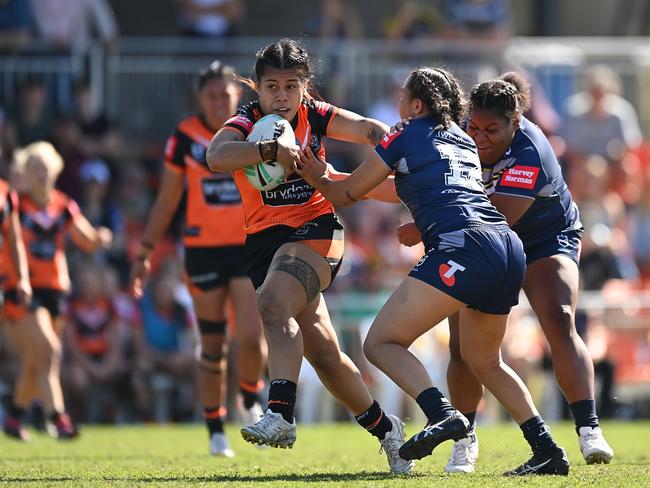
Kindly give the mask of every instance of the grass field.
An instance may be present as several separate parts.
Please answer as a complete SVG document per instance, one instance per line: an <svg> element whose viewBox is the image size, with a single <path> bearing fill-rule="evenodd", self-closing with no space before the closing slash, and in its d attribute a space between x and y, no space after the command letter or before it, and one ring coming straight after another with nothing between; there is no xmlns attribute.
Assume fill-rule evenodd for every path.
<svg viewBox="0 0 650 488"><path fill-rule="evenodd" d="M450 442L439 446L431 457L419 462L412 477L396 477L387 474L385 456L378 453L379 443L353 424L299 426L298 441L294 450L258 449L241 441L236 425L229 425L228 433L237 456L231 460L210 457L207 453L207 436L201 426L131 427L118 428L85 427L81 439L70 442L61 442L39 435L34 435L30 444L22 444L4 438L0 438L0 480L4 486L194 486L241 487L277 486L286 487L432 487L486 487L490 486L563 487L650 487L650 422L608 423L603 426L616 455L610 466L586 466L580 455L572 425L558 424L551 426L556 439L567 449L572 465L569 477L540 477L510 480L500 476L505 469L513 468L528 457L528 450L517 427L510 424L480 427L481 454L477 471L474 475L446 475L441 472L450 450ZM414 434L418 426L408 426L408 434Z"/></svg>

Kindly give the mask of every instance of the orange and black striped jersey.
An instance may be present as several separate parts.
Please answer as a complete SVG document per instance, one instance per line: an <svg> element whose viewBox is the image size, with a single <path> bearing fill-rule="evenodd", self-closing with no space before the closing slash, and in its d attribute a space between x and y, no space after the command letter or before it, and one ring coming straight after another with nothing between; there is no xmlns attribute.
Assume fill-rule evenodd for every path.
<svg viewBox="0 0 650 488"><path fill-rule="evenodd" d="M212 173L208 168L205 156L207 148L213 133L197 114L182 120L177 126L172 136L168 139L165 151L165 166L171 170L184 173L187 185L184 242L185 247L214 247L243 245L245 240L244 225L244 216L240 195L230 173Z"/></svg>
<svg viewBox="0 0 650 488"><path fill-rule="evenodd" d="M53 189L49 202L45 208L38 207L29 196L24 195L20 197L19 206L19 213L23 238L27 254L30 282L33 288L44 288L62 291L67 291L70 286L67 263L64 251L65 235L74 221L81 215L78 205L63 193ZM8 278L4 289L12 289L18 281L17 271L15 265L7 266ZM11 263L9 252L5 246L3 250L4 259Z"/></svg>
<svg viewBox="0 0 650 488"><path fill-rule="evenodd" d="M245 230L249 235L277 225L284 225L296 228L318 216L333 212L333 205L296 173L290 175L288 180L272 190L261 191L254 188L248 181L242 168L233 172L234 178L242 198L246 222ZM325 102L305 99L299 108L298 112L291 123L295 134L297 145L304 149L308 146L321 158L325 158L325 150L322 139L326 135L329 124L336 114L337 108ZM254 101L240 108L235 115L224 124L223 129L238 131L247 137L256 121L263 116L259 101Z"/></svg>
<svg viewBox="0 0 650 488"><path fill-rule="evenodd" d="M90 356L101 356L107 353L111 345L109 341L109 331L114 322L117 317L116 309L110 300L103 298L96 303L91 305L80 299L73 299L68 306L67 316L68 322L72 326L73 337L77 346L81 351Z"/></svg>
<svg viewBox="0 0 650 488"><path fill-rule="evenodd" d="M5 250L9 232L10 216L12 212L17 210L18 206L18 197L15 191L11 190L8 183L0 178L0 246ZM5 279L7 271L6 264L11 262L10 250L7 248L6 255L4 251L0 253L0 281Z"/></svg>

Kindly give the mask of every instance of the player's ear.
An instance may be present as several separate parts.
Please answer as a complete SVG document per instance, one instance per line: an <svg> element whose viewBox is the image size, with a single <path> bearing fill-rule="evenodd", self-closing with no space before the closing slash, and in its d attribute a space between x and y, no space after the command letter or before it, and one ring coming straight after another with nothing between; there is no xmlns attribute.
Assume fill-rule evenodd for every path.
<svg viewBox="0 0 650 488"><path fill-rule="evenodd" d="M417 99L413 99L413 107L418 115L422 113L424 109L424 105L421 99L415 98Z"/></svg>
<svg viewBox="0 0 650 488"><path fill-rule="evenodd" d="M517 130L520 126L521 120L521 115L520 113L516 113L512 120L513 128L513 130Z"/></svg>

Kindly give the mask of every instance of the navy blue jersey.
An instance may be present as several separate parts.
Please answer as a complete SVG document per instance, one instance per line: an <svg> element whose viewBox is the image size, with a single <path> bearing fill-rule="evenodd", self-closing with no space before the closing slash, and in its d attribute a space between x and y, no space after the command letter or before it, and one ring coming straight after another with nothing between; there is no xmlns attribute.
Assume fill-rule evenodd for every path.
<svg viewBox="0 0 650 488"><path fill-rule="evenodd" d="M473 225L507 225L504 217L493 207L483 189L479 156L473 140L454 123L447 129L442 128L434 117L425 117L412 121L403 131L387 134L376 148L376 152L389 167L395 170L395 181L397 194L410 211L428 250L439 234L466 228Z"/></svg>
<svg viewBox="0 0 650 488"><path fill-rule="evenodd" d="M577 207L573 201L563 177L559 163L547 138L535 124L522 117L520 127L516 132L512 143L501 159L494 166L483 169L483 180L487 195L498 194L533 199L533 203L522 217L512 228L520 237L526 249L548 240L567 230L577 230L582 228Z"/></svg>

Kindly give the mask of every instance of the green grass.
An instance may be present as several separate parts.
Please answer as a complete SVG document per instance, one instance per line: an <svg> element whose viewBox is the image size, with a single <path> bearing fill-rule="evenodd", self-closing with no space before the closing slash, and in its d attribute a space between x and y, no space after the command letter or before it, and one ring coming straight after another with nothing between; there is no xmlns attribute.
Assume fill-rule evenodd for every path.
<svg viewBox="0 0 650 488"><path fill-rule="evenodd" d="M489 486L564 487L650 487L650 422L631 423L606 423L604 430L617 455L610 465L586 466L580 455L572 424L553 424L552 430L558 442L567 449L572 465L569 477L539 477L512 480L501 477L502 472L517 465L528 457L528 450L517 427L511 424L479 427L481 451L477 472L472 475L444 475L442 470L450 449L450 443L439 446L432 456L419 462L413 475L407 478L396 478L387 474L385 456L378 453L378 443L358 427L351 424L299 426L298 441L293 450L257 449L240 439L236 425L228 425L228 434L237 456L232 461L207 456L207 436L201 426L186 426L103 428L85 427L81 439L70 442L61 442L35 434L30 444L23 444L4 438L0 439L0 481L7 486L130 486L305 487L327 486L346 487L485 487ZM414 434L418 426L410 425L408 434Z"/></svg>

